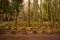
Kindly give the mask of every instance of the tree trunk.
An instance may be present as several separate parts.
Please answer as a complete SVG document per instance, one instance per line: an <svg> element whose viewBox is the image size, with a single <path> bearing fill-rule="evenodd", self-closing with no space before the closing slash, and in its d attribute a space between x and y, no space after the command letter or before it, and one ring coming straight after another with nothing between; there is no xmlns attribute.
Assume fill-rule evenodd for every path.
<svg viewBox="0 0 60 40"><path fill-rule="evenodd" d="M42 17L43 16L42 13L42 0L40 2L40 15L39 19L40 23L40 28L43 24Z"/></svg>
<svg viewBox="0 0 60 40"><path fill-rule="evenodd" d="M33 16L34 21L38 21L38 16L37 18L38 14L38 0L33 0L33 8L34 18Z"/></svg>
<svg viewBox="0 0 60 40"><path fill-rule="evenodd" d="M30 27L30 0L28 0L28 27Z"/></svg>
<svg viewBox="0 0 60 40"><path fill-rule="evenodd" d="M15 30L17 30L17 28L18 16L19 13L18 10L15 16Z"/></svg>

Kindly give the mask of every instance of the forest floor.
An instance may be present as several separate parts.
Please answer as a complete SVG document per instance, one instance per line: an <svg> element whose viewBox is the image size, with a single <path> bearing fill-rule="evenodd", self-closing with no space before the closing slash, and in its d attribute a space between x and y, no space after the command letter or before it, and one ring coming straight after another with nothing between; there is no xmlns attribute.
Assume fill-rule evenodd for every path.
<svg viewBox="0 0 60 40"><path fill-rule="evenodd" d="M60 40L60 34L57 33L49 34L49 33L40 33L40 34L21 34L22 33L12 34L12 33L8 33L8 34L0 34L0 40ZM12 23L12 22L10 23L10 22L1 23L0 26L2 27L3 26L4 27L4 25L7 27L8 27L10 24L14 24L14 23ZM24 26L26 25L24 25L25 23L20 23L20 24L23 24ZM37 23L35 23L36 25ZM48 31L48 28L47 31ZM23 31L23 30L20 30ZM8 24L9 24L9 25ZM8 26L7 25L8 25ZM14 26L14 25L13 26ZM20 27L20 26L19 27Z"/></svg>
<svg viewBox="0 0 60 40"><path fill-rule="evenodd" d="M11 33L7 34L0 34L0 40L60 40L60 34L36 34L24 35L19 33L15 34L9 34Z"/></svg>

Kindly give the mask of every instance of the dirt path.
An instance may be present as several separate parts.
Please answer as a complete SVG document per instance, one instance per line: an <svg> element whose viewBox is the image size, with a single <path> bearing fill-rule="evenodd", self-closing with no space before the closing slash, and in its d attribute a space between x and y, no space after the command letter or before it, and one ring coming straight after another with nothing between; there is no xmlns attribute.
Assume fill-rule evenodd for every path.
<svg viewBox="0 0 60 40"><path fill-rule="evenodd" d="M5 35L0 35L0 40L60 40L60 34L42 34L38 35L34 34L30 35L26 35L16 34L5 34L7 35L3 34Z"/></svg>

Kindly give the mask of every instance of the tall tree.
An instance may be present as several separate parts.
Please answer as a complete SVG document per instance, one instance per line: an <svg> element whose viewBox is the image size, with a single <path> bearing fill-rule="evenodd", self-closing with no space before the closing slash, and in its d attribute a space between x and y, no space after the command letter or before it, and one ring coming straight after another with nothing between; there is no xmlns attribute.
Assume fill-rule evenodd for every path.
<svg viewBox="0 0 60 40"><path fill-rule="evenodd" d="M5 16L7 19L7 14L9 10L9 1L8 0L4 1L6 0L1 0L1 9L3 13L2 12L2 17L4 17L4 13L6 16ZM4 18L2 18L2 19L3 19Z"/></svg>
<svg viewBox="0 0 60 40"><path fill-rule="evenodd" d="M28 0L28 27L30 27L30 0Z"/></svg>
<svg viewBox="0 0 60 40"><path fill-rule="evenodd" d="M15 26L17 29L17 24L19 13L21 11L20 8L21 10L21 5L23 1L24 0L13 0L13 8L16 13L15 16Z"/></svg>
<svg viewBox="0 0 60 40"><path fill-rule="evenodd" d="M38 16L37 18L38 14L38 0L33 0L33 8L34 12L33 10L34 16L33 20L34 18L34 20L38 20Z"/></svg>

